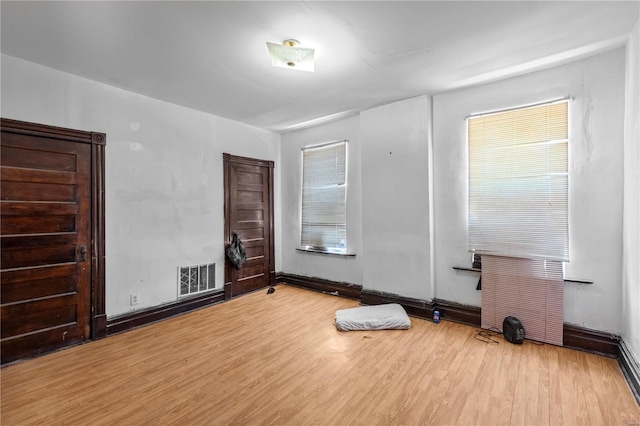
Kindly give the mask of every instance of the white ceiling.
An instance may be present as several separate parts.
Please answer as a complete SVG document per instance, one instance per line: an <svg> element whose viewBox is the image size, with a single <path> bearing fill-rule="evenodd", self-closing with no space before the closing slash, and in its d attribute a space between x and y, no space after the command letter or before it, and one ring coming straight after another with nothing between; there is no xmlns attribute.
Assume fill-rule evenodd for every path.
<svg viewBox="0 0 640 426"><path fill-rule="evenodd" d="M424 94L434 94L552 66L622 46L639 16L639 1L547 1L543 2L503 1L494 2L474 1L365 1L345 2L260 1L68 2L1 2L1 49L3 53L142 94L277 132L286 132L398 100ZM303 47L316 48L315 73L309 73L272 67L265 42L279 43L288 38L298 39Z"/></svg>

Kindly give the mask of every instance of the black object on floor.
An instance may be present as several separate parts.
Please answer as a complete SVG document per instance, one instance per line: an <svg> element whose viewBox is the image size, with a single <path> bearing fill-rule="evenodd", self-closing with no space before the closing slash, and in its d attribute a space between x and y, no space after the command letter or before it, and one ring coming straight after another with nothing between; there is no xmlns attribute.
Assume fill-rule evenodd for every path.
<svg viewBox="0 0 640 426"><path fill-rule="evenodd" d="M525 334L525 330L520 320L515 317L511 316L506 316L503 322L503 334L506 341L516 344L522 344L524 340Z"/></svg>
<svg viewBox="0 0 640 426"><path fill-rule="evenodd" d="M267 292L267 294L271 294L275 292L275 288L274 287L270 287Z"/></svg>

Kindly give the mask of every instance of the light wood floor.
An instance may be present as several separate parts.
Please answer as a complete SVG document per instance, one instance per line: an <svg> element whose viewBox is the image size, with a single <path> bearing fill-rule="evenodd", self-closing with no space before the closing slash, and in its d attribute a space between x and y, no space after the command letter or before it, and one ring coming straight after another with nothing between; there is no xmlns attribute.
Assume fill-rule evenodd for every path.
<svg viewBox="0 0 640 426"><path fill-rule="evenodd" d="M558 347L529 343L514 346L499 338L500 344L487 344L473 338L478 329L444 321L439 324L414 318L409 331L337 332L333 323L335 310L357 306L359 302L279 284L274 295L262 291L169 320L1 369L1 422L2 426L34 424L184 425L197 424L466 424L504 424L639 425L640 410L615 360Z"/></svg>

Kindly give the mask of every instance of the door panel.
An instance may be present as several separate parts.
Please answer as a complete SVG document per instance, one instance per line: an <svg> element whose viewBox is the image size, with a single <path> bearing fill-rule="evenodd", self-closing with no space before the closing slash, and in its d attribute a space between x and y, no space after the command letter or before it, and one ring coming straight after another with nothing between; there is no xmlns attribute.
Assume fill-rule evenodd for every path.
<svg viewBox="0 0 640 426"><path fill-rule="evenodd" d="M1 326L2 330L2 338L25 334L31 332L36 332L44 328L55 327L67 324L73 324L76 320L76 313L77 307L72 296L64 298L59 297L38 302L33 302L29 304L17 304L5 309L6 313L6 318L2 318ZM13 307L21 307L14 312L12 310Z"/></svg>
<svg viewBox="0 0 640 426"><path fill-rule="evenodd" d="M20 338L10 339L2 339L2 363L6 363L20 359L40 354L82 341L77 336L77 323L70 323L72 324L58 326L53 330L49 332L45 332L29 334L30 333L23 334ZM47 347L48 350L42 349Z"/></svg>
<svg viewBox="0 0 640 426"><path fill-rule="evenodd" d="M62 232L74 232L76 224L76 215L66 215L32 216L24 215L26 216L3 217L1 229L2 229L2 235L31 234L46 234Z"/></svg>
<svg viewBox="0 0 640 426"><path fill-rule="evenodd" d="M13 182L3 180L1 185L2 199L7 200L38 201L47 201L74 202L76 198L75 185L65 185L30 182Z"/></svg>
<svg viewBox="0 0 640 426"><path fill-rule="evenodd" d="M275 274L273 242L273 162L233 156L224 153L225 173L225 238L226 244L230 244L234 231L243 243L247 253L247 260L240 269L236 269L227 260L225 267L225 287L229 287L229 298L248 292L263 288L271 284Z"/></svg>
<svg viewBox="0 0 640 426"><path fill-rule="evenodd" d="M3 201L0 206L3 219L9 219L14 216L37 216L41 217L45 214L50 215L76 215L78 211L78 206L74 203L59 203L53 204L49 203L27 202L22 203L10 201Z"/></svg>
<svg viewBox="0 0 640 426"><path fill-rule="evenodd" d="M0 275L1 301L0 310L2 363L46 352L89 338L91 307L91 144L42 136L6 132L3 127L0 156L1 184L1 266Z"/></svg>
<svg viewBox="0 0 640 426"><path fill-rule="evenodd" d="M56 264L74 262L76 258L76 245L67 246L57 245L43 248L15 249L2 249L2 263L3 269L8 269L29 267Z"/></svg>
<svg viewBox="0 0 640 426"><path fill-rule="evenodd" d="M75 267L73 272L68 272L66 276L48 278L37 280L30 280L29 286L25 286L22 282L17 282L3 283L1 296L3 303L13 303L18 302L26 298L28 299L43 298L58 294L73 292L77 291L77 277L75 273ZM63 265L66 266L73 266L71 265Z"/></svg>
<svg viewBox="0 0 640 426"><path fill-rule="evenodd" d="M25 137L14 135L9 135L3 134L3 148L2 152L3 166L8 167L17 167L31 169L51 171L61 171L74 172L76 164L75 157L66 153L42 151L37 150L38 144L38 139L31 137ZM12 143L19 143L23 146L28 144L37 149L30 152L28 158L24 158L25 150L19 147L9 146ZM3 176L8 172L3 170Z"/></svg>

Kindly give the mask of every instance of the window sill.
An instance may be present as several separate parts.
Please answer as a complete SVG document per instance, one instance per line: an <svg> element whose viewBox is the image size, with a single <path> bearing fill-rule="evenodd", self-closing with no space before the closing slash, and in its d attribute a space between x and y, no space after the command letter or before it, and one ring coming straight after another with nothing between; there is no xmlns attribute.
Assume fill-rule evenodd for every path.
<svg viewBox="0 0 640 426"><path fill-rule="evenodd" d="M332 251L328 251L317 249L306 248L300 247L296 247L296 250L299 251L305 252L322 254L334 256L349 257L354 257L357 255L354 253L348 253L346 252L344 253Z"/></svg>
<svg viewBox="0 0 640 426"><path fill-rule="evenodd" d="M564 278L564 282L567 283L587 284L593 284L593 281L582 280L578 280L574 279Z"/></svg>
<svg viewBox="0 0 640 426"><path fill-rule="evenodd" d="M456 270L474 272L481 272L481 269L476 268L472 268L457 266L453 266L452 268Z"/></svg>
<svg viewBox="0 0 640 426"><path fill-rule="evenodd" d="M593 281L583 280L578 280L574 279L564 278L564 282L566 283L587 284L593 284ZM481 274L482 270L481 269L464 267L460 266L453 266L452 268L459 271L480 272Z"/></svg>

